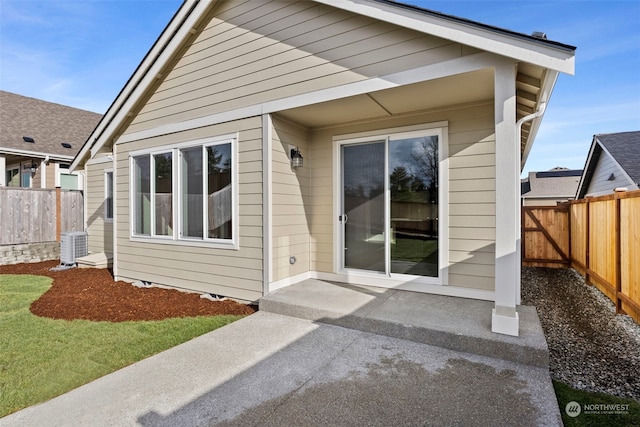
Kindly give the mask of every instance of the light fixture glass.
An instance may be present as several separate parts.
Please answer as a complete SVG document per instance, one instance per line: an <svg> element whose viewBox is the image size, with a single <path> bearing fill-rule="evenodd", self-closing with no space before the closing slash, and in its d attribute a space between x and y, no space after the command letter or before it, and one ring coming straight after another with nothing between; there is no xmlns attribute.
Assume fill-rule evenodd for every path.
<svg viewBox="0 0 640 427"><path fill-rule="evenodd" d="M303 167L303 158L300 152L297 148L291 150L291 164L293 168L296 168Z"/></svg>

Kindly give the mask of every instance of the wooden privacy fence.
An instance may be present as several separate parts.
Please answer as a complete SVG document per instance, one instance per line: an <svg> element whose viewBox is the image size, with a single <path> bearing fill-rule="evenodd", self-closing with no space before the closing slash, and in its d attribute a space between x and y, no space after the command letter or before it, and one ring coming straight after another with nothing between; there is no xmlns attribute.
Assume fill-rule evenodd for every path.
<svg viewBox="0 0 640 427"><path fill-rule="evenodd" d="M0 245L47 242L60 241L60 232L71 231L84 231L84 222L83 195L81 191L71 190L30 189L6 187L0 187Z"/></svg>
<svg viewBox="0 0 640 427"><path fill-rule="evenodd" d="M640 191L620 192L610 195L572 201L555 207L522 207L522 266L573 267L585 277L587 283L595 285L614 302L617 312L626 312L640 324Z"/></svg>

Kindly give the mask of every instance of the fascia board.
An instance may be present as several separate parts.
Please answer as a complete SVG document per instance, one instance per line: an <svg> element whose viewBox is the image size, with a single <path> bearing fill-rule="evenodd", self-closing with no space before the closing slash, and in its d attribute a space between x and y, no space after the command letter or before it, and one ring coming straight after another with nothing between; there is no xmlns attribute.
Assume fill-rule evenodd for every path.
<svg viewBox="0 0 640 427"><path fill-rule="evenodd" d="M52 160L66 161L70 161L74 159L74 156L71 156L52 154L44 152L38 152L8 148L0 148L0 154L6 154L19 155L29 157L40 158L44 158L48 157Z"/></svg>
<svg viewBox="0 0 640 427"><path fill-rule="evenodd" d="M319 2L337 8L374 18L397 25L487 51L500 55L572 75L575 73L575 54L573 50L546 45L522 38L500 33L491 29L446 19L440 17L417 13L395 6L363 0L315 0Z"/></svg>
<svg viewBox="0 0 640 427"><path fill-rule="evenodd" d="M193 26L202 13L217 0L186 0L171 22L163 32L148 54L105 115L99 124L85 143L71 165L72 171L83 161L87 154L95 155L110 138L112 134L126 118L129 111L154 80L171 56L175 50L190 33Z"/></svg>
<svg viewBox="0 0 640 427"><path fill-rule="evenodd" d="M582 189L585 184L585 180L588 171L588 167L590 166L596 146L602 147L597 141L596 135L594 136L589 151L583 170L576 192L576 199L579 199L582 192Z"/></svg>
<svg viewBox="0 0 640 427"><path fill-rule="evenodd" d="M549 104L551 96L559 75L559 72L548 69L540 89L539 105L543 103ZM521 170L523 169L536 137L540 126L545 114L544 112L541 116L533 120L532 123L528 139L521 157ZM517 141L518 145L521 141Z"/></svg>

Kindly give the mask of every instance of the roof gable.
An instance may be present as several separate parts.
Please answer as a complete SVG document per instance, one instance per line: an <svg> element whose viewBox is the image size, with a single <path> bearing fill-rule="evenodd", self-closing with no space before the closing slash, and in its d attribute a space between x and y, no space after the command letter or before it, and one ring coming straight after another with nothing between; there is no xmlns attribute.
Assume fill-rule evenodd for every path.
<svg viewBox="0 0 640 427"><path fill-rule="evenodd" d="M558 72L573 73L574 52L575 48L526 36L468 21L430 12L417 13L415 8L387 1L371 0L346 1L318 0L314 3L357 14L366 18L388 23L453 43L461 43L468 51L480 48L474 66L492 67L498 57L517 61L525 61L549 72L530 80L541 86L534 96L533 106L526 107L534 110L540 102L546 102L555 83ZM225 2L186 0L122 91L74 161L71 167L75 167L89 156L98 152L105 143L112 143L136 115L158 86L179 58L196 39L208 22L231 5ZM236 120L240 114L257 115L320 102L368 93L372 91L414 83L418 76L424 80L424 71L417 66L413 75L394 73L371 77L366 76L360 81L356 81L345 91L344 87L322 88L325 92L312 96L290 96L291 102L272 101L269 105L258 103L233 110L233 103L222 113L210 114L211 120ZM149 126L165 133L176 132L190 127L211 124L182 119L182 122L157 124L149 121ZM533 141L539 121L538 117L527 125L522 134L525 141ZM135 137L146 138L154 135L144 133L144 127ZM261 3L246 2L243 7L260 7ZM267 25L270 19L276 20L275 15L261 16ZM201 94L196 91L185 97L197 97ZM451 68L443 66L437 72L444 72ZM198 101L190 103L192 107L199 108ZM176 105L172 113L183 107ZM460 74L474 69L456 71ZM126 129L134 135L136 129ZM156 106L163 106L162 99ZM293 25L302 24L294 20Z"/></svg>
<svg viewBox="0 0 640 427"><path fill-rule="evenodd" d="M577 198L581 198L585 197L589 188L595 172L601 158L605 157L614 163L626 177L629 181L634 183L640 188L640 131L634 131L632 132L626 132L594 135L577 192Z"/></svg>
<svg viewBox="0 0 640 427"><path fill-rule="evenodd" d="M628 132L596 135L596 137L614 159L635 183L640 183L640 131Z"/></svg>
<svg viewBox="0 0 640 427"><path fill-rule="evenodd" d="M76 155L102 116L96 113L11 93L4 91L0 91L0 152L29 152L70 158ZM33 142L26 142L24 137L32 138ZM70 149L61 144L70 144Z"/></svg>

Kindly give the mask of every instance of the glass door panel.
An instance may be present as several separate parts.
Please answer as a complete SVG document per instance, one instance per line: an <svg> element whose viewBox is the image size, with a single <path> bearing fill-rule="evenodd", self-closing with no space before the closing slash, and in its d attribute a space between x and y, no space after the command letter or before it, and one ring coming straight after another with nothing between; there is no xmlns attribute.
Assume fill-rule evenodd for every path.
<svg viewBox="0 0 640 427"><path fill-rule="evenodd" d="M438 136L427 136L423 137L394 140L389 141L389 159L390 219L391 228L390 239L391 273L395 273L434 277L438 275Z"/></svg>
<svg viewBox="0 0 640 427"><path fill-rule="evenodd" d="M371 143L352 145L346 145L342 147L343 199L343 209L341 218L344 229L344 268L385 272L385 196L385 141Z"/></svg>

